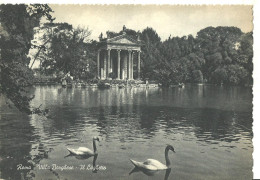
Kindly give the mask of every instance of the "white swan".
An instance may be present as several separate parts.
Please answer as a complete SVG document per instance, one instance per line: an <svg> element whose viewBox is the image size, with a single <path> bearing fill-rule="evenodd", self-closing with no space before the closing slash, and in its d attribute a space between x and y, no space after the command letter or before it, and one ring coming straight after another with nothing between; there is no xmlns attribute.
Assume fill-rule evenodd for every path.
<svg viewBox="0 0 260 180"><path fill-rule="evenodd" d="M153 159L148 159L144 162L140 162L130 159L130 160L134 165L135 167L148 170L162 170L169 169L170 167L170 161L168 155L169 150L173 151L174 152L175 152L173 146L169 145L167 145L165 149L165 153L166 165L163 164L157 160Z"/></svg>
<svg viewBox="0 0 260 180"><path fill-rule="evenodd" d="M84 147L80 147L77 149L67 148L67 149L71 154L79 156L93 156L98 154L96 146L96 140L99 141L99 138L97 137L93 137L93 147L94 151L91 150L91 149Z"/></svg>

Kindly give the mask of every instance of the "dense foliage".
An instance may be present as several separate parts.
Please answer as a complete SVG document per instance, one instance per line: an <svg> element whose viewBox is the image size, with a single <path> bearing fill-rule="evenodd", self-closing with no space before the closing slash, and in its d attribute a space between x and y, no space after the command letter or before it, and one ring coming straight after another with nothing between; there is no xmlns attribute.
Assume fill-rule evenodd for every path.
<svg viewBox="0 0 260 180"><path fill-rule="evenodd" d="M0 68L0 94L4 94L18 109L24 112L29 113L37 111L37 109L31 110L29 104L33 97L29 97L25 94L27 93L26 88L31 85L33 76L31 69L29 68L30 58L27 57L29 50L31 47L31 41L33 38L34 33L33 28L39 25L40 18L44 16L51 21L53 20L50 14L51 10L48 5L41 4L41 5L36 4L32 5L10 5L0 5L0 12L1 24L0 28L1 38L0 47L1 51Z"/></svg>
<svg viewBox="0 0 260 180"><path fill-rule="evenodd" d="M144 44L142 48L142 78L157 80L162 84L166 86L182 82L192 82L197 83L206 82L219 84L244 85L253 83L252 76L253 65L252 61L253 55L253 40L252 33L243 33L239 28L233 27L208 27L198 32L196 39L192 35L181 37L170 37L162 43L155 30L151 28L146 28L142 33L141 37Z"/></svg>

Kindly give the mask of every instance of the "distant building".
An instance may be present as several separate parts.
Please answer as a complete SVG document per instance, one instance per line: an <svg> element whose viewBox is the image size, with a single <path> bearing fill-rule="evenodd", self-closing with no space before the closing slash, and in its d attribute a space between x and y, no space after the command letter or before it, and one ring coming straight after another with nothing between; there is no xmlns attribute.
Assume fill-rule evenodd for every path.
<svg viewBox="0 0 260 180"><path fill-rule="evenodd" d="M133 80L133 69L134 63L137 63L137 73L138 80L140 77L140 63L141 43L139 37L136 39L126 34L126 29L124 25L122 33L115 36L111 38L111 34L107 31L107 38L103 38L102 32L99 38L100 42L100 48L98 49L97 62L97 77L100 79L106 79L110 78L121 79L126 79ZM134 53L137 53L137 58L135 59Z"/></svg>

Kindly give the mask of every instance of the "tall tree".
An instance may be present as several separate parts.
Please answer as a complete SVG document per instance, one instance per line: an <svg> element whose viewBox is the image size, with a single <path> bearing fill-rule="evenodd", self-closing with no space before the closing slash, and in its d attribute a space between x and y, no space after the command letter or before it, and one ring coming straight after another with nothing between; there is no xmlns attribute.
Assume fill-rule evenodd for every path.
<svg viewBox="0 0 260 180"><path fill-rule="evenodd" d="M161 45L161 40L159 36L155 30L151 28L148 27L142 31L141 36L141 40L142 40L144 44L142 47L142 51L141 58L142 59L141 74L142 78L144 79L148 78L149 79L156 79L155 75L154 77L154 72L153 70L155 69L156 65L160 59L161 54L159 50L159 49Z"/></svg>
<svg viewBox="0 0 260 180"><path fill-rule="evenodd" d="M168 78L163 78L159 81L163 84L186 82L202 82L203 78L203 75L201 71L201 66L205 63L204 59L203 54L199 52L196 48L196 43L194 37L189 34L188 38L185 36L180 38L178 37L169 38L163 42L159 52L162 54L162 59L164 59L158 67L156 68L160 69L159 73L167 72L170 68L173 73L165 73L170 74ZM164 66L164 71L163 69L162 69Z"/></svg>
<svg viewBox="0 0 260 180"><path fill-rule="evenodd" d="M237 57L238 64L239 64L245 68L247 70L248 74L245 78L244 83L247 84L253 84L253 79L252 75L253 67L253 36L252 32L248 32L250 33L246 33L241 36L239 43L236 44L238 49L238 59Z"/></svg>
<svg viewBox="0 0 260 180"><path fill-rule="evenodd" d="M27 57L29 50L31 46L31 40L33 39L34 31L33 32L34 27L38 26L40 21L41 17L46 17L50 21L54 20L50 14L52 12L51 8L47 5L42 4L26 5L21 4L19 5L12 5L8 4L6 5L0 5L1 37L0 47L1 51L0 68L0 93L8 98L12 103L17 108L21 111L29 114L33 112L37 112L39 110L37 109L32 110L30 107L30 102L33 97L28 97L27 93L26 88L31 85L33 76L32 77L32 72L29 68L30 59Z"/></svg>
<svg viewBox="0 0 260 180"><path fill-rule="evenodd" d="M48 42L47 43L44 48L44 52L42 50L38 58L41 62L42 72L49 74L57 74L61 73L65 74L69 72L74 76L78 78L81 77L82 73L86 70L88 65L87 52L86 44L89 40L90 31L87 29L78 27L74 28L70 25L66 23L47 23L42 28L44 33L39 34L43 34L41 38L44 42Z"/></svg>
<svg viewBox="0 0 260 180"><path fill-rule="evenodd" d="M203 53L206 61L204 66L202 70L205 76L210 82L219 83L231 83L230 79L225 78L224 74L228 74L227 70L228 70L229 66L232 70L233 68L230 64L236 64L236 61L238 53L235 45L243 34L239 28L233 27L210 27L203 29L197 33L197 40L199 48L199 51ZM218 75L221 71L222 75ZM234 82L238 83L238 81L232 81Z"/></svg>

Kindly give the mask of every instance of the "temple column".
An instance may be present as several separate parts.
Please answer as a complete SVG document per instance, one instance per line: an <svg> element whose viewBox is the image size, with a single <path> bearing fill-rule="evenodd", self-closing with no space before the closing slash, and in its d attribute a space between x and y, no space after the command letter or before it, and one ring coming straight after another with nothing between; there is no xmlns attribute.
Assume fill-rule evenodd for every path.
<svg viewBox="0 0 260 180"><path fill-rule="evenodd" d="M100 50L98 50L97 59L97 78L100 79Z"/></svg>
<svg viewBox="0 0 260 180"><path fill-rule="evenodd" d="M107 77L107 64L106 53L104 53L104 70L103 68L104 74L103 72L104 76L104 79L108 78Z"/></svg>
<svg viewBox="0 0 260 180"><path fill-rule="evenodd" d="M110 55L110 73L113 72L113 65L114 65L112 60L113 60Z"/></svg>
<svg viewBox="0 0 260 180"><path fill-rule="evenodd" d="M120 79L120 51L122 50L117 50L118 54L118 58L117 61L118 59L117 64L118 69L117 74L117 79Z"/></svg>
<svg viewBox="0 0 260 180"><path fill-rule="evenodd" d="M138 79L140 79L140 53L142 52L138 51Z"/></svg>
<svg viewBox="0 0 260 180"><path fill-rule="evenodd" d="M121 68L122 72L122 79L126 79L127 77L127 55L124 51L124 53L122 53L123 58L122 61L122 70Z"/></svg>
<svg viewBox="0 0 260 180"><path fill-rule="evenodd" d="M111 62L110 55L110 49L108 49L107 52L107 77L105 78L109 78L109 74L111 71L111 65L110 60Z"/></svg>
<svg viewBox="0 0 260 180"><path fill-rule="evenodd" d="M131 67L130 69L131 65L131 51L128 51L128 77L127 75L128 79L131 79L130 75L130 71Z"/></svg>
<svg viewBox="0 0 260 180"><path fill-rule="evenodd" d="M131 63L131 79L133 79L133 62L134 56L134 52L132 52Z"/></svg>

